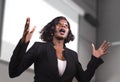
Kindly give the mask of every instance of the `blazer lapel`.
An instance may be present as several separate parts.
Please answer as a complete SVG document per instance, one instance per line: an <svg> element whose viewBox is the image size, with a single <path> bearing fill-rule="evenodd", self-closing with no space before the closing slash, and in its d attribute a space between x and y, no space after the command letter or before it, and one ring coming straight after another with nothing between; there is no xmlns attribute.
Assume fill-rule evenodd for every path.
<svg viewBox="0 0 120 82"><path fill-rule="evenodd" d="M70 70L69 71L70 63L69 56L67 55L71 54L67 51L66 47L63 53L64 56L67 62L67 64L64 72L62 76L62 77L66 76L66 75Z"/></svg>
<svg viewBox="0 0 120 82"><path fill-rule="evenodd" d="M55 49L53 48L53 44L52 43L48 43L47 50L48 56L47 54L50 65L50 68L47 69L51 69L52 74L53 74L58 77L59 77L59 75L57 63L57 59Z"/></svg>
<svg viewBox="0 0 120 82"><path fill-rule="evenodd" d="M61 75L62 79L68 78L68 76L71 76L69 75L74 76L75 70L75 63L74 62L71 54L72 54L66 47L65 50L63 53L65 58L67 62L66 68L62 76Z"/></svg>
<svg viewBox="0 0 120 82"><path fill-rule="evenodd" d="M65 46L65 51L64 49L63 54L67 62L67 64L64 72L62 76L61 77L59 76L58 65L56 53L52 43L48 43L47 47L47 51L48 55L47 53L49 64L50 62L50 68L47 69L51 69L51 72L54 76L55 77L59 79L60 78L64 79L67 78L68 75L74 72L71 71L71 69L75 68L74 67L71 56L71 52L69 52L69 51Z"/></svg>

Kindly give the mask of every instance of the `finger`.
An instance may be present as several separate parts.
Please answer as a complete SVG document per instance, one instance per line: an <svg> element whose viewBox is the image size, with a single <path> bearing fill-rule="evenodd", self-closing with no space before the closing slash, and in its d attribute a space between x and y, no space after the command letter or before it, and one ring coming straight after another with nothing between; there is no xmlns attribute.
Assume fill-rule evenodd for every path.
<svg viewBox="0 0 120 82"><path fill-rule="evenodd" d="M111 53L107 51L103 53L105 55Z"/></svg>
<svg viewBox="0 0 120 82"><path fill-rule="evenodd" d="M25 31L23 35L23 38L27 37L26 36L29 32L30 31Z"/></svg>
<svg viewBox="0 0 120 82"><path fill-rule="evenodd" d="M26 20L26 22L24 32L27 31L29 31L30 22L30 18L28 17Z"/></svg>
<svg viewBox="0 0 120 82"><path fill-rule="evenodd" d="M107 42L104 46L104 50L107 50L110 46L110 42Z"/></svg>
<svg viewBox="0 0 120 82"><path fill-rule="evenodd" d="M27 35L29 32L30 31L26 31L23 35L22 37L22 41L25 41L25 39Z"/></svg>
<svg viewBox="0 0 120 82"><path fill-rule="evenodd" d="M105 45L107 41L106 40L104 41L103 42L100 47L100 48L104 48Z"/></svg>
<svg viewBox="0 0 120 82"><path fill-rule="evenodd" d="M35 31L36 27L35 25L31 31L29 32L32 33Z"/></svg>

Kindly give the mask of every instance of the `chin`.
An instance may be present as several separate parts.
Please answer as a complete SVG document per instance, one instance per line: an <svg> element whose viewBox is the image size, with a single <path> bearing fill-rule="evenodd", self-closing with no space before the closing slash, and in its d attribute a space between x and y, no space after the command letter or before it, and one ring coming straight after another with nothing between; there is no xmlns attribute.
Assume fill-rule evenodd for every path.
<svg viewBox="0 0 120 82"><path fill-rule="evenodd" d="M61 40L65 40L67 38L63 37L56 37L56 39Z"/></svg>

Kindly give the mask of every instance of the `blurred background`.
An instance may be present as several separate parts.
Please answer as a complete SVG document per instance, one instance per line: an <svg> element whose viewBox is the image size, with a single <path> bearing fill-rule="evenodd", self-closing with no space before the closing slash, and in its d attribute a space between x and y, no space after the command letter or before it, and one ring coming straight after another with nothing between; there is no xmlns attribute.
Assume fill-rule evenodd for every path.
<svg viewBox="0 0 120 82"><path fill-rule="evenodd" d="M54 18L58 16L65 16L68 20L70 22L71 28L72 31L75 36L75 40L74 41L67 44L65 45L70 48L78 52L79 61L80 61L84 70L85 70L91 56L91 42L95 43L96 47L96 48L105 40L109 41L111 42L111 46L109 50L109 54L102 57L104 61L104 63L97 69L95 74L91 81L92 82L119 82L120 78L120 69L119 71L120 66L119 61L120 63L120 54L119 56L120 50L120 20L120 8L119 10L120 1L118 0L0 0L0 82L33 82L34 78L34 71L33 65L20 76L16 78L12 79L9 78L8 73L8 66L10 59L11 56L14 49L22 35L22 33L24 29L25 22L27 17L31 17L31 22L30 27L36 26L37 27L35 32L29 45L28 49L30 48L32 44L36 41L41 41L39 38L40 34L39 33L42 28L49 22ZM77 82L75 78L72 82Z"/></svg>

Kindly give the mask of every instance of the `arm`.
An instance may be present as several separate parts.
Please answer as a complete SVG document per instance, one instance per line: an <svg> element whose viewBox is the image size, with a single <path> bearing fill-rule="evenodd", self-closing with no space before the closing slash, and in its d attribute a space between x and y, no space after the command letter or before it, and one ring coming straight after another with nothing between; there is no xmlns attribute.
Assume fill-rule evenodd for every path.
<svg viewBox="0 0 120 82"><path fill-rule="evenodd" d="M89 62L87 66L87 69L84 71L79 61L77 61L77 71L76 76L75 76L78 81L79 82L90 82L90 81L92 78L96 70L103 62L104 61L100 58L97 58L93 56L91 56L91 60Z"/></svg>
<svg viewBox="0 0 120 82"><path fill-rule="evenodd" d="M20 73L21 70L20 70L22 66L20 68L20 62L21 64L22 60L24 57L27 47L29 43L24 43L20 40L18 44L15 49L14 48L13 54L10 61L9 66L9 76L12 78L17 76L20 75L21 71Z"/></svg>
<svg viewBox="0 0 120 82"><path fill-rule="evenodd" d="M10 61L9 66L9 75L11 78L15 77L19 75L32 64L33 60L33 56L32 58L33 52L27 53L26 52L27 47L34 31L35 29L34 27L32 31L29 30L30 20L30 18L27 18L24 30L23 35L21 39L13 52L13 54ZM32 51L31 49L30 51Z"/></svg>
<svg viewBox="0 0 120 82"><path fill-rule="evenodd" d="M110 44L110 42L104 41L98 49L96 51L94 44L92 44L93 51L92 49L93 53L92 51L93 56L92 54L91 59L89 62L87 66L87 69L85 71L83 70L81 65L80 65L79 61L77 61L77 72L76 77L79 82L90 82L90 81L94 74L96 69L97 69L99 65L103 63L103 61L100 57L106 54L107 54L107 49L109 48ZM76 58L78 59L78 57Z"/></svg>
<svg viewBox="0 0 120 82"><path fill-rule="evenodd" d="M39 52L38 51L38 44L36 41L31 48L26 52L26 51L28 44L29 43L22 43L22 45L20 46L17 46L14 51L9 64L9 76L12 78L18 76L22 73L29 67L31 66L34 61L35 61L37 57ZM19 45L20 42L21 44L21 40L18 44ZM40 47L39 49L41 49Z"/></svg>

